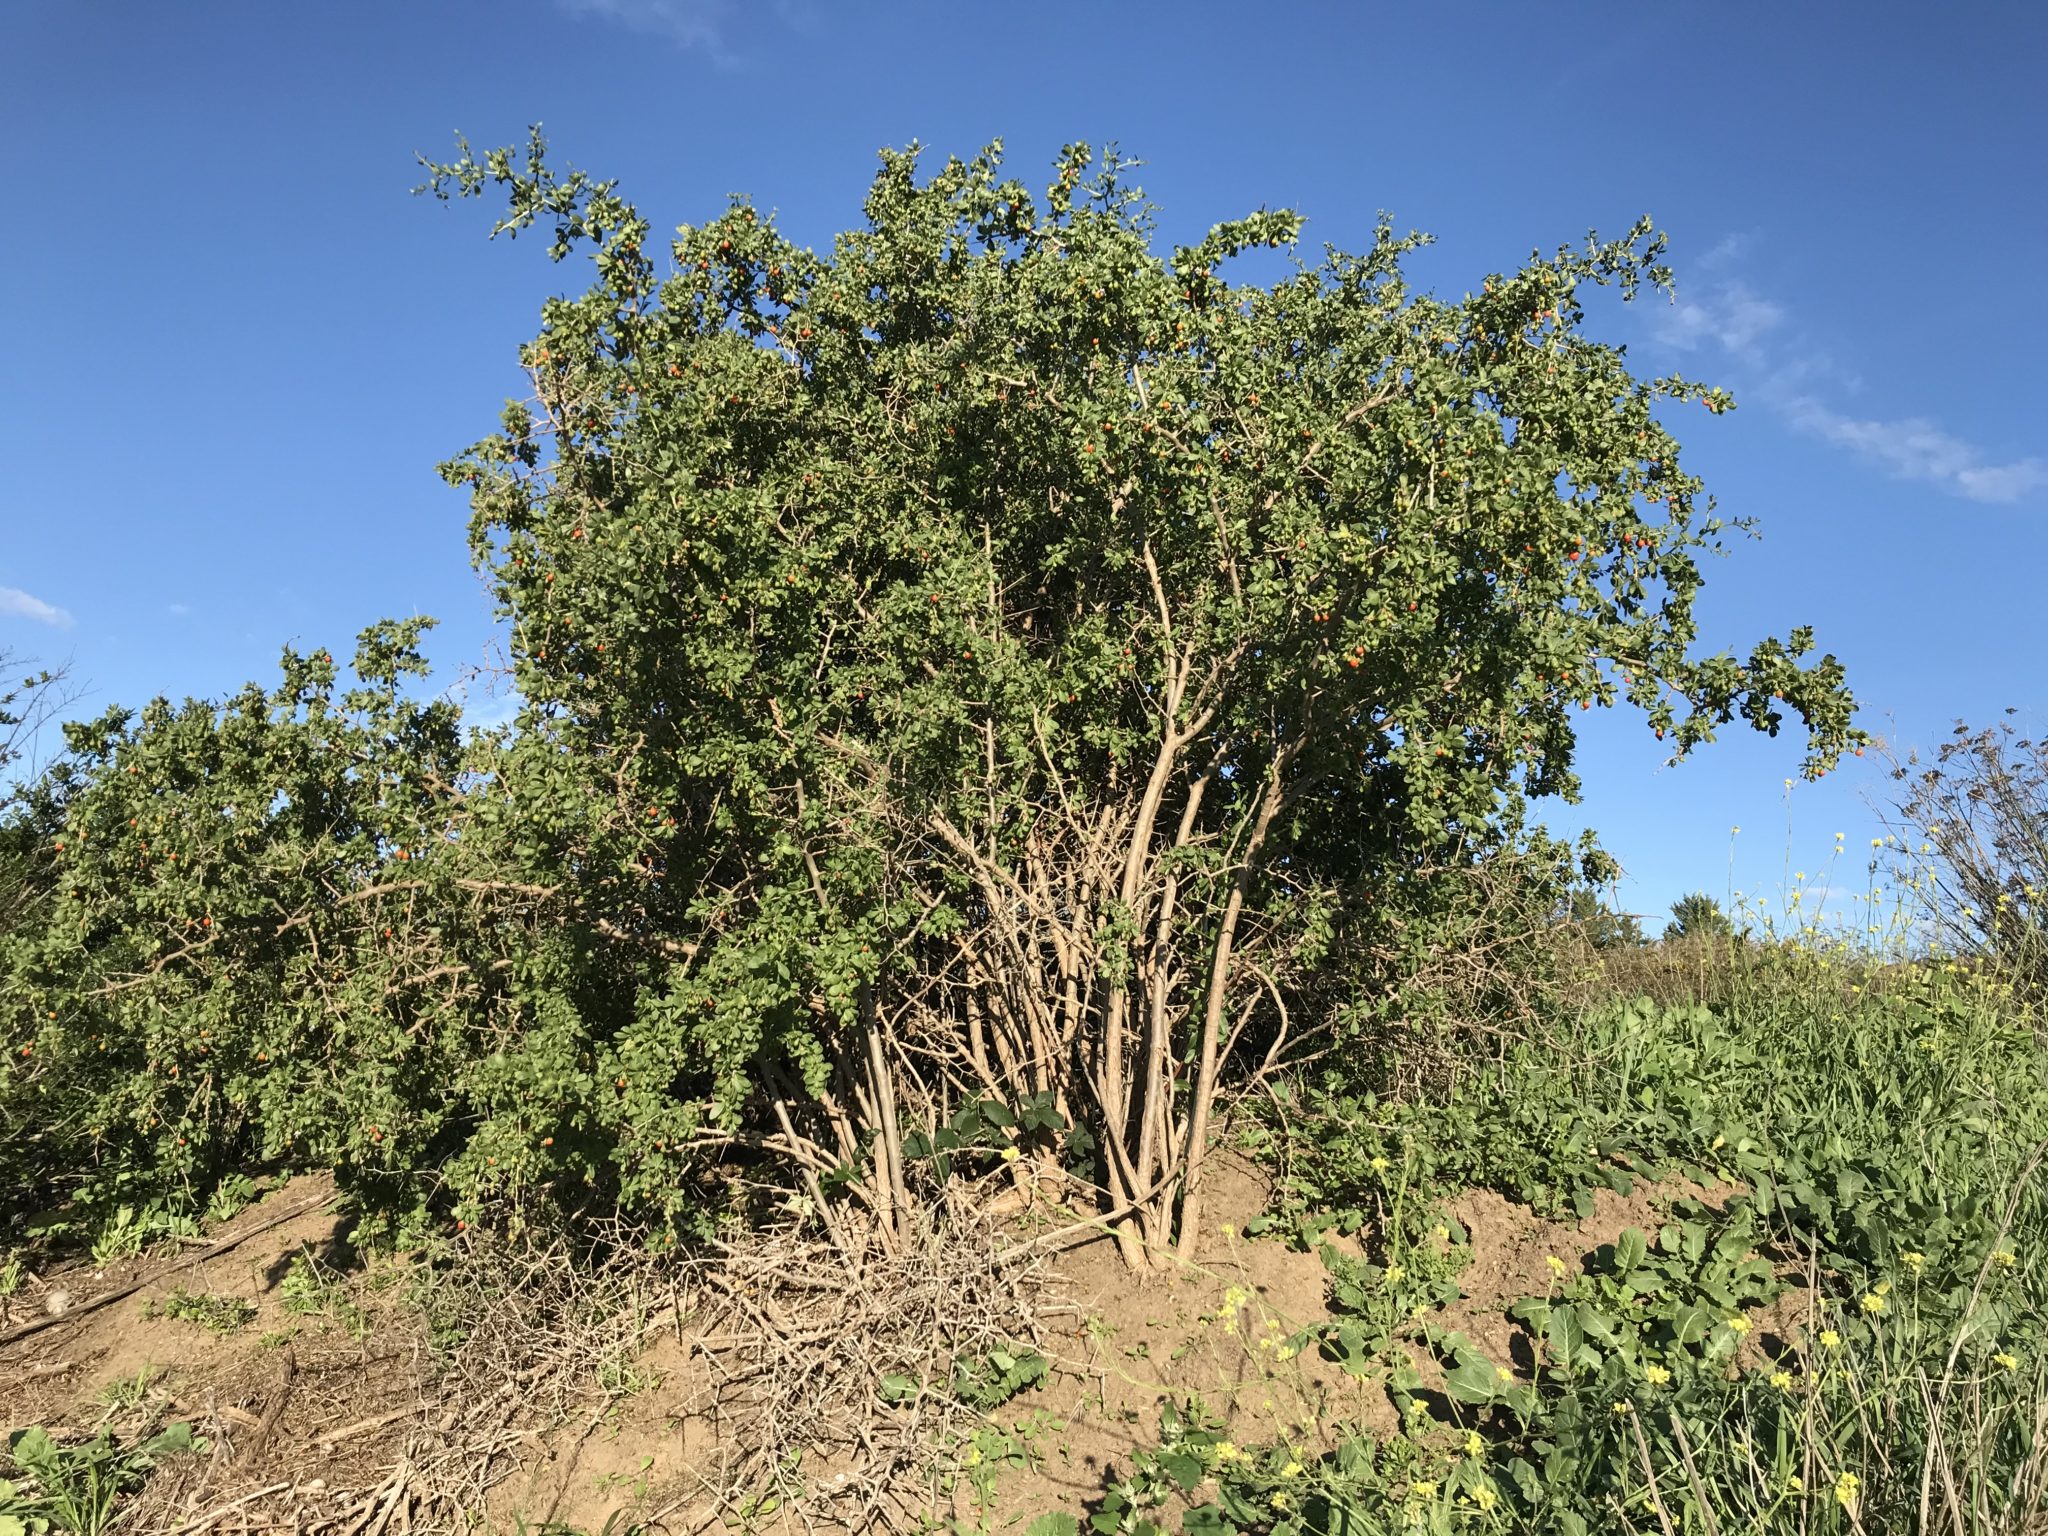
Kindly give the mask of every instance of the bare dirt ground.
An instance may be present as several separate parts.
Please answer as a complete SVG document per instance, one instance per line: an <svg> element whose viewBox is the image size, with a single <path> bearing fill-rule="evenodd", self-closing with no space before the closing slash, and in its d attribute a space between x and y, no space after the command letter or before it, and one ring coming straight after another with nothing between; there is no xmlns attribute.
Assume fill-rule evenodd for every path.
<svg viewBox="0 0 2048 1536"><path fill-rule="evenodd" d="M1157 1433L1162 1405L1197 1402L1245 1443L1284 1437L1314 1453L1354 1426L1383 1432L1396 1422L1382 1377L1353 1377L1311 1347L1288 1356L1281 1342L1328 1321L1328 1272L1316 1253L1241 1232L1269 1203L1268 1185L1248 1162L1219 1159L1198 1262L1160 1275L1132 1276L1107 1238L1030 1262L995 1264L961 1250L1005 1247L1076 1214L1050 1200L923 1252L871 1256L855 1284L836 1259L794 1239L685 1274L648 1266L589 1285L559 1259L489 1260L430 1277L396 1263L357 1267L328 1182L297 1178L200 1240L98 1272L80 1266L34 1278L0 1314L0 1427L44 1424L66 1439L108 1428L126 1438L181 1419L212 1441L212 1454L165 1466L129 1510L120 1529L152 1536L289 1530L307 1536L381 1536L394 1531L702 1531L743 1513L759 1528L906 1528L924 1516L1016 1530L1047 1510L1082 1511ZM1523 1372L1533 1365L1529 1342L1506 1308L1547 1285L1546 1254L1572 1263L1630 1226L1651 1228L1680 1195L1720 1203L1731 1191L1664 1186L1601 1196L1586 1220L1552 1223L1487 1191L1467 1192L1446 1211L1471 1234L1462 1298L1433 1319ZM1050 1364L1046 1379L982 1417L908 1385L944 1375L946 1361L1005 1344L1035 1348ZM177 1292L235 1302L248 1319L221 1331L165 1311ZM1013 1454L983 1504L974 1474L976 1429L992 1431Z"/></svg>

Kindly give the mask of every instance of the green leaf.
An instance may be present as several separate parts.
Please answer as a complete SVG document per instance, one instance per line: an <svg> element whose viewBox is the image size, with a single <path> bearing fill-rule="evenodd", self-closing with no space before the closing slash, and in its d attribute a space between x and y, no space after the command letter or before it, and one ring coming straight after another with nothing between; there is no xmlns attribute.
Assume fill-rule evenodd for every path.
<svg viewBox="0 0 2048 1536"><path fill-rule="evenodd" d="M1491 1361L1473 1351L1461 1351L1455 1368L1445 1374L1445 1384L1448 1394L1459 1402L1477 1405L1492 1403L1498 1394L1500 1383L1498 1369Z"/></svg>
<svg viewBox="0 0 2048 1536"><path fill-rule="evenodd" d="M1374 1353L1369 1334L1364 1327L1350 1323L1341 1323L1324 1332L1321 1352L1325 1357L1334 1361L1349 1375L1362 1378L1372 1372Z"/></svg>
<svg viewBox="0 0 2048 1536"><path fill-rule="evenodd" d="M1634 1226L1623 1230L1616 1241L1616 1256L1615 1267L1618 1274L1627 1275L1642 1264L1648 1252L1648 1244L1644 1234Z"/></svg>
<svg viewBox="0 0 2048 1536"><path fill-rule="evenodd" d="M1717 1322L1714 1314L1704 1307L1697 1304L1689 1304L1678 1309L1672 1317L1670 1325L1674 1340L1681 1345L1689 1345L1705 1339Z"/></svg>
<svg viewBox="0 0 2048 1536"><path fill-rule="evenodd" d="M1183 1492L1192 1491L1203 1479L1207 1471L1200 1459L1184 1452L1163 1450L1158 1453L1158 1463L1169 1475Z"/></svg>
<svg viewBox="0 0 2048 1536"><path fill-rule="evenodd" d="M61 1452L53 1438L40 1426L31 1426L18 1431L9 1438L8 1447L11 1458L42 1481L61 1474Z"/></svg>
<svg viewBox="0 0 2048 1536"><path fill-rule="evenodd" d="M878 1394L884 1402L891 1403L901 1402L915 1395L919 1385L915 1378L895 1371L882 1375L878 1384Z"/></svg>

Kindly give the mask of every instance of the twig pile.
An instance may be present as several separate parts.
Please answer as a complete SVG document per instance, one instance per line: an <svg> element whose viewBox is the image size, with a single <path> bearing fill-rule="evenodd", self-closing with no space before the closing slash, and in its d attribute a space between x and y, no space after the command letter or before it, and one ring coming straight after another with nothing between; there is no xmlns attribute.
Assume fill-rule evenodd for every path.
<svg viewBox="0 0 2048 1536"><path fill-rule="evenodd" d="M639 1523L652 1530L704 1530L732 1521L794 1529L896 1529L919 1522L942 1505L955 1454L981 1412L957 1390L959 1369L980 1372L992 1354L1041 1344L1045 1249L1015 1242L985 1218L958 1209L931 1212L891 1251L875 1232L841 1223L835 1240L802 1225L758 1230L679 1260L657 1261L632 1242L607 1243L602 1261L579 1256L564 1242L467 1240L456 1263L417 1283L419 1335L411 1365L354 1419L309 1437L270 1434L294 1384L289 1366L263 1417L227 1409L202 1427L217 1449L188 1475L156 1478L128 1511L126 1528L156 1536L292 1531L297 1536L369 1536L469 1530L490 1516L493 1488L544 1457L557 1463L555 1505L519 1512L542 1528L574 1480L577 1451L622 1398L654 1384L635 1367L654 1336L671 1333L686 1363L660 1385L662 1414L695 1450L681 1480L652 1494ZM334 1478L337 1450L359 1471Z"/></svg>
<svg viewBox="0 0 2048 1536"><path fill-rule="evenodd" d="M841 1247L794 1228L762 1233L682 1266L677 1281L679 1337L704 1375L690 1407L710 1420L716 1435L716 1455L692 1470L697 1482L669 1507L697 1506L708 1519L757 1519L772 1508L790 1525L852 1530L908 1528L932 1515L957 1445L981 1414L955 1390L958 1368L976 1369L993 1353L1042 1344L1043 1255L1008 1242L986 1221L958 1212L926 1216L910 1242L890 1253L872 1238L858 1246L851 1266Z"/></svg>

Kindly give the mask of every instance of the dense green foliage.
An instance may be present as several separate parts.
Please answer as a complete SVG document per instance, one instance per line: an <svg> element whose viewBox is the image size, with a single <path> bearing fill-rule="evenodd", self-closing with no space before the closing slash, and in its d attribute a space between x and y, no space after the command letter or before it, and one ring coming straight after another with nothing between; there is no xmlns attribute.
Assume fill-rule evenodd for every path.
<svg viewBox="0 0 2048 1536"><path fill-rule="evenodd" d="M1873 998L1832 969L1793 959L1766 972L1728 1011L1607 1004L1560 1037L1517 1047L1444 1099L1399 1105L1320 1095L1285 1127L1294 1172L1288 1205L1262 1226L1272 1237L1319 1245L1333 1228L1369 1235L1366 1263L1324 1247L1336 1320L1289 1337L1286 1347L1318 1349L1404 1406L1401 1432L1379 1437L1336 1423L1266 1446L1234 1446L1197 1404L1169 1416L1160 1450L1139 1456L1094 1528L1138 1532L1180 1504L1186 1531L1363 1532L2021 1531L2048 1499L2048 1442L2037 1410L2048 1394L2048 1197L2038 1169L2048 1138L2048 1058L2030 1021L1993 1004L1989 988L1954 967L1916 967ZM1679 1181L1724 1192L1703 1201L1674 1186L1665 1217L1583 1253L1559 1238L1548 1286L1509 1306L1533 1354L1496 1360L1441 1321L1468 1248L1441 1203L1475 1184L1559 1214L1593 1212L1592 1193Z"/></svg>
<svg viewBox="0 0 2048 1536"><path fill-rule="evenodd" d="M0 937L37 919L40 904L49 889L48 841L53 829L53 803L48 795L37 794L25 757L39 729L66 701L60 692L61 674L40 670L0 650Z"/></svg>
<svg viewBox="0 0 2048 1536"><path fill-rule="evenodd" d="M1357 1015L1389 950L1452 937L1434 881L1518 845L1524 795L1571 794L1575 711L1628 698L1681 753L1736 716L1774 732L1789 709L1807 723L1812 773L1859 739L1833 658L1802 665L1811 636L1762 643L1746 661L1692 656L1695 553L1721 530L1655 407L1726 397L1679 380L1637 381L1618 351L1582 334L1581 287L1666 282L1649 227L1532 262L1455 303L1412 292L1400 263L1421 241L1382 225L1369 251L1295 263L1269 286L1226 279L1226 263L1299 238L1295 214L1256 213L1164 255L1127 163L1071 148L1042 193L1004 176L995 151L918 180L916 155L886 155L858 228L823 254L793 245L743 200L708 225L678 228L659 271L647 222L605 184L555 175L534 145L432 168L442 196L505 189L504 231L552 222L555 256L592 246L596 286L550 307L527 355L537 399L447 472L474 486L473 546L512 625L524 715L512 773L547 789L528 802L537 839L574 827L636 921L699 945L673 963L643 1038L658 1072L706 1083L716 1120L740 1124L765 1087L797 1112L804 1156L839 1168L876 1135L888 1164L907 1082L926 1108L1043 1095L1093 1133L1110 1199L1156 1245L1192 1207L1217 1084ZM902 1178L890 1168L867 1196L885 1222Z"/></svg>
<svg viewBox="0 0 2048 1536"><path fill-rule="evenodd" d="M199 1196L240 1159L352 1168L419 1168L461 1151L466 1135L439 1136L464 1117L463 1077L476 1066L469 1029L489 1010L477 987L503 988L491 971L509 936L459 889L470 846L454 837L465 753L453 705L409 703L400 682L424 670L413 647L419 626L379 626L364 635L355 688L340 692L330 656L285 654L283 682L269 693L253 686L224 704L155 702L138 717L120 709L66 728L69 754L39 794L62 806L62 825L47 845L57 871L44 922L12 937L5 957L7 996L23 1019L5 1089L11 1132L0 1151L0 1173L17 1197L67 1184L92 1207L134 1197Z"/></svg>
<svg viewBox="0 0 2048 1536"><path fill-rule="evenodd" d="M1694 940L1730 937L1734 931L1733 922L1713 897L1697 892L1684 896L1671 905L1672 916L1664 932L1665 940Z"/></svg>
<svg viewBox="0 0 2048 1536"><path fill-rule="evenodd" d="M534 395L444 473L472 493L471 547L507 622L522 711L514 731L466 743L449 704L415 702L418 625L373 625L345 690L327 654L287 654L277 687L83 723L5 834L37 879L36 916L0 932L0 1174L12 1202L198 1203L212 1179L246 1162L334 1165L386 1208L469 1219L501 1195L701 1222L738 1157L888 1235L954 1166L1043 1151L1097 1180L1135 1263L1188 1239L1218 1096L1322 1053L1377 1019L1418 1008L1417 978L1444 955L1484 957L1455 982L1471 1011L1510 1012L1530 972L1515 948L1565 896L1572 853L1524 826L1529 798L1571 793L1578 712L1627 700L1680 755L1735 719L1772 733L1797 716L1814 774L1861 741L1839 666L1798 629L1741 657L1694 655L1698 557L1723 530L1663 418L1678 403L1727 408L1718 390L1632 376L1620 350L1585 334L1584 289L1668 284L1650 226L1542 256L1454 301L1413 291L1401 263L1423 240L1381 225L1364 253L1297 257L1298 215L1258 212L1165 253L1126 162L1070 148L1041 192L1005 176L995 151L920 178L916 154L885 155L858 226L823 254L793 245L745 201L665 242L608 184L551 169L534 144L429 169L439 194L505 193L504 231L551 225L556 258L589 248L595 286L548 305L523 354Z"/></svg>

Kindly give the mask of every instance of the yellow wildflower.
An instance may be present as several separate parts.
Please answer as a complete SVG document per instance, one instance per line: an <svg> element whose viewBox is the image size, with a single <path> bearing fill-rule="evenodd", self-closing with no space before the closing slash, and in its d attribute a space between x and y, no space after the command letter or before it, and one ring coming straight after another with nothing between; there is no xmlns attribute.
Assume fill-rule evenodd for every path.
<svg viewBox="0 0 2048 1536"><path fill-rule="evenodd" d="M1845 1510L1853 1509L1860 1486L1860 1479L1853 1473L1845 1471L1837 1476L1834 1488L1834 1498Z"/></svg>
<svg viewBox="0 0 2048 1536"><path fill-rule="evenodd" d="M1611 1403L1611 1412L1618 1416L1624 1416L1633 1411L1633 1403L1628 1400L1619 1400Z"/></svg>
<svg viewBox="0 0 2048 1536"><path fill-rule="evenodd" d="M1284 1478L1292 1479L1301 1476L1304 1470L1303 1465L1297 1460L1290 1460L1281 1468L1280 1475Z"/></svg>
<svg viewBox="0 0 2048 1536"><path fill-rule="evenodd" d="M1290 1506L1290 1499L1285 1491L1277 1491L1270 1496L1269 1503L1270 1507L1277 1511L1286 1511Z"/></svg>
<svg viewBox="0 0 2048 1536"><path fill-rule="evenodd" d="M2002 1368L2009 1371L2016 1370L2019 1363L2016 1357L2010 1353L2001 1351L1993 1355L1992 1360Z"/></svg>
<svg viewBox="0 0 2048 1536"><path fill-rule="evenodd" d="M1769 1379L1772 1386L1781 1391L1788 1390L1792 1387L1794 1378L1791 1372L1782 1369L1773 1373Z"/></svg>
<svg viewBox="0 0 2048 1536"><path fill-rule="evenodd" d="M1465 1451L1468 1456L1476 1458L1483 1454L1485 1447L1485 1443L1482 1437L1475 1431L1468 1431L1465 1440Z"/></svg>
<svg viewBox="0 0 2048 1536"><path fill-rule="evenodd" d="M1671 1372L1665 1367L1655 1364L1645 1366L1644 1373L1644 1378L1651 1386L1661 1386L1667 1384L1671 1378Z"/></svg>
<svg viewBox="0 0 2048 1536"><path fill-rule="evenodd" d="M1567 1267L1561 1259L1553 1254L1546 1254L1544 1262L1555 1276L1562 1277L1566 1272Z"/></svg>
<svg viewBox="0 0 2048 1536"><path fill-rule="evenodd" d="M1834 1350L1840 1348L1841 1338L1838 1332L1832 1329L1824 1329L1819 1336L1819 1341L1822 1347L1829 1350Z"/></svg>
<svg viewBox="0 0 2048 1536"><path fill-rule="evenodd" d="M1482 1513L1490 1513L1499 1502L1499 1495L1490 1485L1482 1483L1473 1488L1472 1499Z"/></svg>
<svg viewBox="0 0 2048 1536"><path fill-rule="evenodd" d="M1432 1480L1423 1480L1412 1483L1409 1492L1410 1497L1419 1500L1425 1500L1433 1498L1437 1491L1438 1484Z"/></svg>
<svg viewBox="0 0 2048 1536"><path fill-rule="evenodd" d="M1883 1296L1873 1292L1865 1294L1861 1299L1860 1306L1865 1313L1872 1315L1882 1314L1886 1307L1886 1302Z"/></svg>
<svg viewBox="0 0 2048 1536"><path fill-rule="evenodd" d="M1383 1173L1389 1170L1391 1165L1387 1157L1375 1155L1369 1162L1369 1166L1375 1173Z"/></svg>
<svg viewBox="0 0 2048 1536"><path fill-rule="evenodd" d="M1995 1252L1993 1256L1994 1260L2001 1268L2013 1268L2017 1262L2015 1253L2006 1249L2002 1249Z"/></svg>
<svg viewBox="0 0 2048 1536"><path fill-rule="evenodd" d="M1740 1313L1731 1315L1727 1320L1730 1330L1738 1336L1745 1336L1752 1330L1753 1324L1750 1318Z"/></svg>
<svg viewBox="0 0 2048 1536"><path fill-rule="evenodd" d="M1399 1264L1388 1265L1385 1275L1386 1283L1391 1286L1403 1279L1405 1275L1405 1268Z"/></svg>

